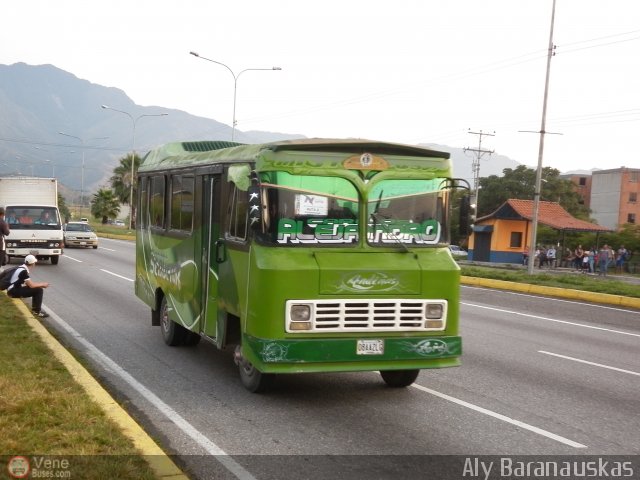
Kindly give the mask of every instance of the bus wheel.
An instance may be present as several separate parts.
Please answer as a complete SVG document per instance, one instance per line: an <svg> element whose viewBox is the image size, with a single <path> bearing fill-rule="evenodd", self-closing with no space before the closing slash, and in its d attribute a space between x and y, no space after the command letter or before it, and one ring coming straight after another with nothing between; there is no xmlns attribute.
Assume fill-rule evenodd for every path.
<svg viewBox="0 0 640 480"><path fill-rule="evenodd" d="M160 325L163 338L165 343L170 346L177 346L183 343L189 331L182 326L177 324L169 318L167 302L164 296L161 303L159 315L160 317Z"/></svg>
<svg viewBox="0 0 640 480"><path fill-rule="evenodd" d="M59 262L59 256L57 255L53 255L55 256L51 256L51 262L53 265L57 265Z"/></svg>
<svg viewBox="0 0 640 480"><path fill-rule="evenodd" d="M275 374L267 374L259 371L249 362L245 359L240 357L240 348L239 344L236 348L236 353L235 358L239 368L239 372L242 383L246 389L253 393L262 393L268 390L271 386L275 378Z"/></svg>
<svg viewBox="0 0 640 480"><path fill-rule="evenodd" d="M419 373L419 369L413 370L399 370L381 371L380 373L383 379L388 386L394 388L401 388L406 387L410 385L415 381Z"/></svg>
<svg viewBox="0 0 640 480"><path fill-rule="evenodd" d="M185 346L195 346L199 344L201 339L201 338L200 334L192 331L187 331L186 335L185 336L184 342L183 342Z"/></svg>

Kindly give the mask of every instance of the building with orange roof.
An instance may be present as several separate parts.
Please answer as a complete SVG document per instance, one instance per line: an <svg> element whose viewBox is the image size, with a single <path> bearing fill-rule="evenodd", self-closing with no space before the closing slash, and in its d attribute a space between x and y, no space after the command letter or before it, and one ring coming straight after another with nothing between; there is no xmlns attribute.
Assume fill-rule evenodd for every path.
<svg viewBox="0 0 640 480"><path fill-rule="evenodd" d="M468 260L503 263L522 263L524 253L529 249L532 226L534 201L530 200L509 199L491 214L477 219L473 228L473 232L469 240ZM572 217L558 202L539 201L538 223L562 232L563 240L565 232L608 232L612 229Z"/></svg>

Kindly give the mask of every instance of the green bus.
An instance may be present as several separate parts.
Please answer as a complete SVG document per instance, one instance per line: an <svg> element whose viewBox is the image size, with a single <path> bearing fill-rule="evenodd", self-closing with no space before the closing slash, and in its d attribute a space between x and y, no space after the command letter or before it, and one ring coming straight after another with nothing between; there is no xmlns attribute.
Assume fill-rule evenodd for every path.
<svg viewBox="0 0 640 480"><path fill-rule="evenodd" d="M460 271L448 248L452 191L457 187L448 153L407 145L364 140L306 139L251 145L220 141L169 143L147 153L139 169L136 220L136 295L150 307L152 324L160 327L166 345L196 345L202 338L232 352L243 385L253 393L267 390L278 373L378 371L390 387L406 387L415 381L420 369L459 366L462 342L458 332Z"/></svg>

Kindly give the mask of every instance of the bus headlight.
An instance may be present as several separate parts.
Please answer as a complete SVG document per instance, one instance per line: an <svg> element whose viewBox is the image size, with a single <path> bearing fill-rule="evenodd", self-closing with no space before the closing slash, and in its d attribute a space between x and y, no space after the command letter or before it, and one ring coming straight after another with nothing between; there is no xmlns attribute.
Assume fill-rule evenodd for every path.
<svg viewBox="0 0 640 480"><path fill-rule="evenodd" d="M443 330L445 326L444 311L445 311L443 303L427 303L425 306L425 329L432 330Z"/></svg>
<svg viewBox="0 0 640 480"><path fill-rule="evenodd" d="M443 312L443 305L438 303L430 303L426 305L425 315L427 319L438 319L442 318Z"/></svg>
<svg viewBox="0 0 640 480"><path fill-rule="evenodd" d="M290 306L289 315L288 330L292 331L311 330L312 326L311 317L311 305L307 304L293 304Z"/></svg>

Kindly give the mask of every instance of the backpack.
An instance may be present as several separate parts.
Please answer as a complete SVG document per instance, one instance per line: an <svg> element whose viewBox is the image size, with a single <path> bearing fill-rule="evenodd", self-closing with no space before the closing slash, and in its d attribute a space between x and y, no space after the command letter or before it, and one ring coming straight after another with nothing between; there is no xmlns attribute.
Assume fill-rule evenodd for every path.
<svg viewBox="0 0 640 480"><path fill-rule="evenodd" d="M0 291L6 290L11 284L11 279L14 272L22 266L16 266L14 267L8 268L0 272Z"/></svg>

